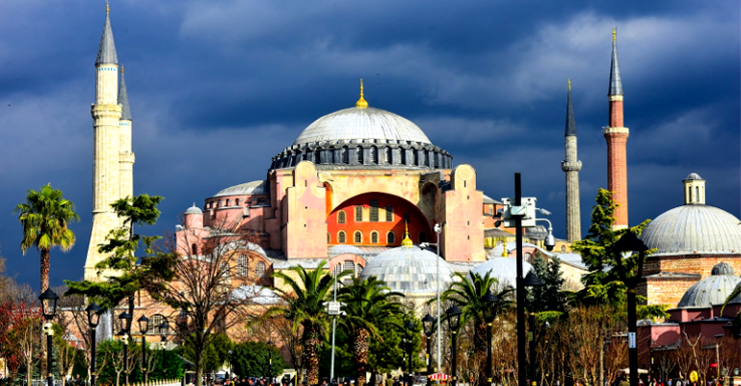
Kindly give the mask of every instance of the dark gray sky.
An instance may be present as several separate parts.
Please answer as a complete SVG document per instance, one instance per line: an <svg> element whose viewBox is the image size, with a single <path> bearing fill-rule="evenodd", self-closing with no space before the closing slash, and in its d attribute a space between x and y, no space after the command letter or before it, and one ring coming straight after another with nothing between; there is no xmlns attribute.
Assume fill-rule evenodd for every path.
<svg viewBox="0 0 741 386"><path fill-rule="evenodd" d="M538 197L540 206L551 210L556 236L564 237L564 176L559 164L564 157L563 141L567 79L571 77L578 132L583 233L587 230L597 188L606 187L606 145L600 129L607 124L607 97L612 26L618 26L618 46L625 96L625 124L632 131L628 142L630 223L634 224L682 204L681 180L693 171L707 179L707 202L739 217L741 10L738 1L567 1L349 1L112 0L111 17L119 60L124 64L134 124L135 192L166 196L159 225L139 230L156 235L174 229L180 212L229 186L265 177L271 157L287 146L316 118L354 104L358 97L358 78L364 78L369 105L397 113L417 123L435 144L453 153L455 164L468 163L477 168L479 189L494 198L513 196L513 173L523 173L523 195ZM92 121L89 106L94 100L94 62L106 12L103 0L3 0L0 6L0 253L8 259L8 272L38 288L38 251L20 252L21 228L12 210L30 188L37 189L49 182L76 203L82 222L71 225L79 240L71 252L52 251L51 284L80 279L91 228Z"/></svg>

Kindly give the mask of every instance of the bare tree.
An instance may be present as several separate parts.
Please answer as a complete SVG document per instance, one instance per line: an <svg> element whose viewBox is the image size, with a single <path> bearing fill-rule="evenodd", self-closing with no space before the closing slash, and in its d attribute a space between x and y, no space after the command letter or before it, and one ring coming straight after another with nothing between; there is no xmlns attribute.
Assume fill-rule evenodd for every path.
<svg viewBox="0 0 741 386"><path fill-rule="evenodd" d="M194 346L195 358L196 386L201 386L204 362L203 352L218 332L224 332L249 318L248 306L254 293L246 286L249 282L241 268L239 258L243 255L254 255L259 248L252 242L254 237L247 233L239 231L235 224L221 224L222 226L211 228L209 237L205 238L197 234L186 231L180 233L177 240L169 239L174 245L165 248L174 256L171 268L175 278L171 282L158 277L152 277L146 284L149 293L155 300L162 301L175 310L182 337L189 335Z"/></svg>
<svg viewBox="0 0 741 386"><path fill-rule="evenodd" d="M680 374L684 378L688 377L694 363L693 347L690 343L690 340L685 331L682 333L678 347L670 353L669 357L676 364Z"/></svg>

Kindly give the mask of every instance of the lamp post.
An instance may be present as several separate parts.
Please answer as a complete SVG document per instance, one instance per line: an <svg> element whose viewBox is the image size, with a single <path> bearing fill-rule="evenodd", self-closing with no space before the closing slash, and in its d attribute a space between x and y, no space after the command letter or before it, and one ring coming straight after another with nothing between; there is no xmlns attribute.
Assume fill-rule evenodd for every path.
<svg viewBox="0 0 741 386"><path fill-rule="evenodd" d="M161 338L160 346L162 353L162 377L165 378L165 350L167 342L167 336L169 332L169 327L170 329L169 323L165 319L158 327ZM231 373L231 361L230 363L230 375Z"/></svg>
<svg viewBox="0 0 741 386"><path fill-rule="evenodd" d="M407 385L412 386L413 376L412 377L413 367L413 347L415 324L410 321L405 322L405 327L408 333L409 338L408 339L407 350L409 359L407 369L408 378L407 379Z"/></svg>
<svg viewBox="0 0 741 386"><path fill-rule="evenodd" d="M55 292L50 289L48 289L38 297L41 302L42 313L46 321L44 325L44 330L47 335L47 380L48 386L53 386L52 357L52 337L53 333L51 320L53 319L56 314L57 302L59 297Z"/></svg>
<svg viewBox="0 0 741 386"><path fill-rule="evenodd" d="M103 310L97 303L93 302L88 306L85 310L87 314L88 321L90 328L91 341L91 345L90 349L91 351L90 374L90 382L91 386L94 386L96 381L96 329L99 323L99 316Z"/></svg>
<svg viewBox="0 0 741 386"><path fill-rule="evenodd" d="M427 385L430 386L432 381L431 380L432 369L431 356L431 347L430 343L432 334L433 332L432 328L437 319L433 318L428 312L422 320L424 331L426 338L426 348L427 352L426 355L427 377Z"/></svg>
<svg viewBox="0 0 741 386"><path fill-rule="evenodd" d="M487 335L486 364L486 369L487 383L491 386L493 381L492 356L492 325L496 315L496 308L495 303L499 301L499 298L488 289L482 300L485 306L484 313L484 317L486 324Z"/></svg>
<svg viewBox="0 0 741 386"><path fill-rule="evenodd" d="M269 361L268 372L268 376L270 380L269 385L272 385L272 347L273 343L270 339L267 343L269 347L268 346Z"/></svg>
<svg viewBox="0 0 741 386"><path fill-rule="evenodd" d="M537 385L536 378L536 345L535 334L536 330L535 323L535 304L531 304L529 312L529 322L530 330L528 334L530 355L530 364L529 373L531 385L536 386ZM522 282L523 287L539 287L543 285L543 283L533 271L530 270ZM536 297L534 293L533 295L539 301L540 296Z"/></svg>
<svg viewBox="0 0 741 386"><path fill-rule="evenodd" d="M451 342L452 364L452 368L451 373L452 379L451 386L457 386L457 358L456 335L459 328L460 317L462 312L455 303L446 312L448 322L448 326L451 333Z"/></svg>
<svg viewBox="0 0 741 386"><path fill-rule="evenodd" d="M129 335L130 323L133 317L129 313L124 311L118 316L121 321L122 329L120 333L119 333L122 337L122 341L124 345L123 352L123 362L124 380L126 385L130 384L129 383L128 358L128 351Z"/></svg>
<svg viewBox="0 0 741 386"><path fill-rule="evenodd" d="M147 346L146 345L146 335L150 328L150 324L149 317L148 319L144 313L138 320L139 327L142 338L142 361L141 370L143 375L143 379L146 384L148 378L147 374L146 353Z"/></svg>
<svg viewBox="0 0 741 386"><path fill-rule="evenodd" d="M636 306L636 294L635 289L638 283L642 278L645 253L648 248L634 233L628 230L614 245L615 252L619 253L628 252L639 252L637 274L633 277L626 280L626 284L628 288L627 294L628 308L628 326L629 330L628 334L629 350L630 380L630 386L638 386L638 360L636 340L637 323Z"/></svg>

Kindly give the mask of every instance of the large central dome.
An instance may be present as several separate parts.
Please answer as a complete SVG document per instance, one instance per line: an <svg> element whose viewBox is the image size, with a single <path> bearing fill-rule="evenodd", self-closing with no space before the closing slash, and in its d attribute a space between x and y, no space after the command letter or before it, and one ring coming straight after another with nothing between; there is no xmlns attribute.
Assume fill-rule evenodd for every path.
<svg viewBox="0 0 741 386"><path fill-rule="evenodd" d="M398 115L384 110L368 107L364 108L352 107L326 115L318 119L306 128L295 141L294 145L310 144L323 142L342 143L366 142L387 143L396 143L413 142L427 144L431 144L430 140L419 127L412 122Z"/></svg>

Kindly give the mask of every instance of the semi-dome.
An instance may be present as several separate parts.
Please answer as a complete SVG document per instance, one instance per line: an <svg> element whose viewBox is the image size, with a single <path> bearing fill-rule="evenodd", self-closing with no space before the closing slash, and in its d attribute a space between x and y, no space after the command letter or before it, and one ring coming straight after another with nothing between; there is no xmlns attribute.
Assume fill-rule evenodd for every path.
<svg viewBox="0 0 741 386"><path fill-rule="evenodd" d="M516 283L517 272L516 267L517 261L515 258L505 257L497 257L477 265L469 272L469 276L476 274L482 277L489 273L491 277L498 279L500 287L511 286L515 287ZM527 262L523 261L523 275L525 275L532 269L532 265Z"/></svg>
<svg viewBox="0 0 741 386"><path fill-rule="evenodd" d="M695 283L687 290L677 306L679 308L709 307L714 305L723 304L728 296L741 281L740 277L734 275L733 269L726 263L721 262L713 267L711 276L710 276Z"/></svg>
<svg viewBox="0 0 741 386"><path fill-rule="evenodd" d="M257 180L229 187L220 191L212 197L232 196L237 195L265 195L269 194L269 186L265 180Z"/></svg>
<svg viewBox="0 0 741 386"><path fill-rule="evenodd" d="M642 233L641 238L648 247L658 249L652 256L696 254L736 254L741 253L741 226L739 226L739 219L724 210L709 205L683 205L663 213L650 223Z"/></svg>
<svg viewBox="0 0 741 386"><path fill-rule="evenodd" d="M351 143L367 141L382 143L416 142L426 144L431 144L430 140L419 127L407 119L393 113L384 110L368 107L364 108L354 107L333 112L318 119L306 128L295 141L294 145L308 144L326 142L340 142Z"/></svg>
<svg viewBox="0 0 741 386"><path fill-rule="evenodd" d="M441 292L447 289L453 281L453 271L447 262L430 251L414 246L402 246L382 252L369 261L360 274L363 279L373 276L385 282L388 287L393 291L409 294L436 293L437 289L436 285L437 263L439 263Z"/></svg>

